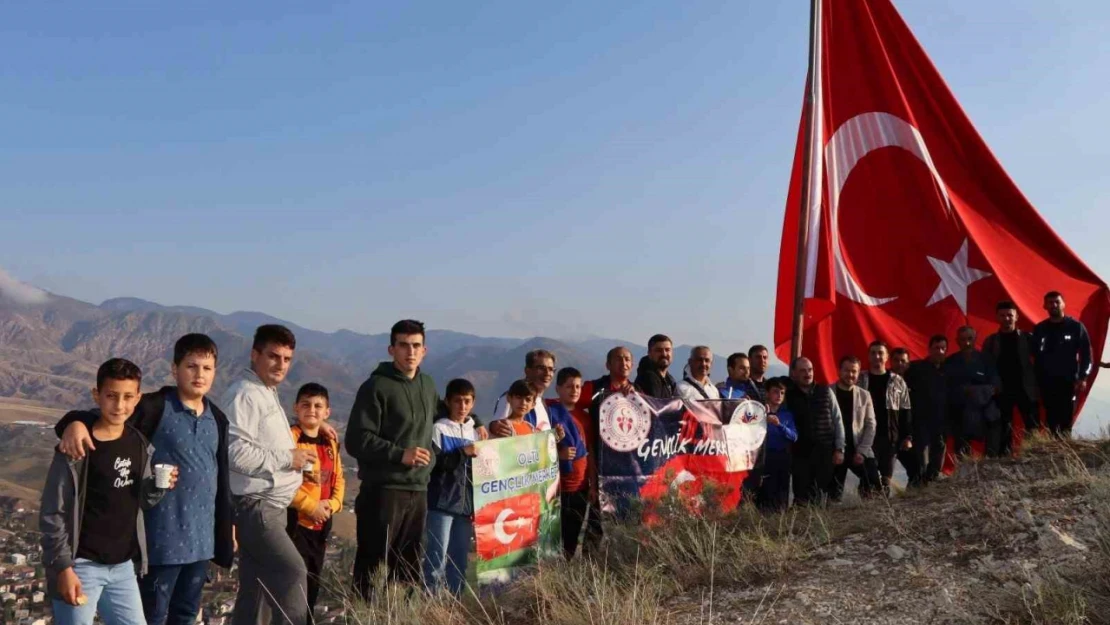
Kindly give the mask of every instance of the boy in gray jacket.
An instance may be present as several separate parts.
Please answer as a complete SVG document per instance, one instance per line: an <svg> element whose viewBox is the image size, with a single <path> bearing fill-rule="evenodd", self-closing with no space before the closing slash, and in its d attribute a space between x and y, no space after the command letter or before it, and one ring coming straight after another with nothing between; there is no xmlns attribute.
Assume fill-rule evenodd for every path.
<svg viewBox="0 0 1110 625"><path fill-rule="evenodd" d="M40 506L43 559L56 625L91 625L97 613L106 625L143 625L145 620L135 573L145 574L147 565L143 512L159 502L166 490L157 489L150 464L153 449L140 432L125 424L140 399L141 370L125 359L111 359L99 367L93 397L100 411L90 433L97 447L80 460L73 460L56 450L47 478ZM177 476L170 474L168 488L172 488Z"/></svg>

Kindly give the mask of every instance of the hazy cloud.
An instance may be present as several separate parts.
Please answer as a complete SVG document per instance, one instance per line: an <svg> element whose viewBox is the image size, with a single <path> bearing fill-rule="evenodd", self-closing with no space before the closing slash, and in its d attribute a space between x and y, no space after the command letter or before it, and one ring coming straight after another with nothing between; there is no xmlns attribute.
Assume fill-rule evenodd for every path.
<svg viewBox="0 0 1110 625"><path fill-rule="evenodd" d="M0 294L7 298L24 305L33 305L45 303L49 297L46 292L38 288L20 281L9 274L2 268L0 268Z"/></svg>

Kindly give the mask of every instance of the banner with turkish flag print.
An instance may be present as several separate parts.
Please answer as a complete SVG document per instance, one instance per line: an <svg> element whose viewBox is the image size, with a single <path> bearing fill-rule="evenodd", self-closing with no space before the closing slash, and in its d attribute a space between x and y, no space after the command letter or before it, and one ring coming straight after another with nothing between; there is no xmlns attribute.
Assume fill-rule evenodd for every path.
<svg viewBox="0 0 1110 625"><path fill-rule="evenodd" d="M749 475L757 466L759 452L766 434L766 410L763 404L749 400L723 400L689 401L678 399L658 399L635 393L625 394L616 392L601 400L598 426L600 437L598 468L602 511L624 519L638 513L647 523L654 519L653 504L671 494L676 495L696 511L706 504L714 505L722 511L734 510L742 496L741 487L750 476L754 479L748 486L758 486L759 472Z"/></svg>
<svg viewBox="0 0 1110 625"><path fill-rule="evenodd" d="M818 381L833 382L841 355L866 356L868 343L876 339L908 348L914 358L925 357L929 336L943 333L954 347L956 329L971 324L982 339L997 330L995 307L1001 299L1016 302L1023 330L1046 317L1042 298L1049 290L1062 292L1070 314L1086 324L1096 360L1102 353L1110 310L1108 286L1054 233L1001 167L889 0L817 0L812 72L807 85L815 110L804 104L788 196L780 254L775 331L776 354L790 361L796 279L803 280L805 312L802 353L813 361ZM799 267L799 231L804 224L809 229ZM803 196L810 197L810 210L802 211Z"/></svg>
<svg viewBox="0 0 1110 625"><path fill-rule="evenodd" d="M562 554L561 538L558 459L554 432L549 430L530 435L488 440L476 443L476 456L472 462L472 483L475 508L474 527L477 548L476 578L480 586L502 584L510 581L543 558Z"/></svg>

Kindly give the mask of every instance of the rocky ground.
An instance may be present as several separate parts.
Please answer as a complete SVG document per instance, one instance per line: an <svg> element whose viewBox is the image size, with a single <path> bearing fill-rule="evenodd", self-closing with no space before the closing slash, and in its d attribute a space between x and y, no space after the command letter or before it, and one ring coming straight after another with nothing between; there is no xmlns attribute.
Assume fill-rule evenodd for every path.
<svg viewBox="0 0 1110 625"><path fill-rule="evenodd" d="M884 501L848 501L827 511L831 538L772 581L750 587L705 589L677 598L672 604L684 623L848 623L888 625L938 623L1101 623L1110 619L1107 598L1110 593L1110 465L1106 464L1109 445L1085 442L1064 445L1042 442L1017 459L962 464L957 474L922 491L911 491Z"/></svg>

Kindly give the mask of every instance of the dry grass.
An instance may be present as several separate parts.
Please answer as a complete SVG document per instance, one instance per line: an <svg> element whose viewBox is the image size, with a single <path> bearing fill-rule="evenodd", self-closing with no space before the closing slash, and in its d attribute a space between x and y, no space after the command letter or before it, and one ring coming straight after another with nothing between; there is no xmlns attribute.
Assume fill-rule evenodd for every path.
<svg viewBox="0 0 1110 625"><path fill-rule="evenodd" d="M348 591L349 559L332 569L324 591L345 607L347 623L401 625L500 625L523 622L540 622L551 625L663 625L675 622L677 614L670 599L692 589L708 596L710 607L715 587L759 584L782 575L815 547L829 542L831 534L823 512L807 509L765 516L748 505L728 515L691 514L684 504L669 500L655 510L658 521L650 526L639 524L608 524L606 537L595 558L555 559L542 563L536 570L494 596L477 596L471 588L459 599L445 594L434 596L386 583L380 574L370 603L357 600Z"/></svg>

